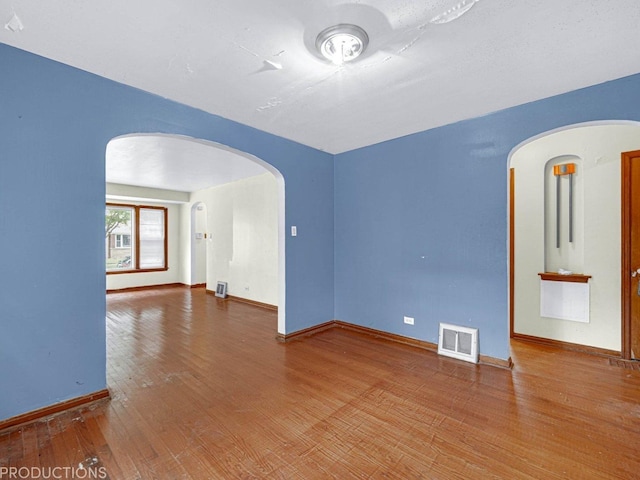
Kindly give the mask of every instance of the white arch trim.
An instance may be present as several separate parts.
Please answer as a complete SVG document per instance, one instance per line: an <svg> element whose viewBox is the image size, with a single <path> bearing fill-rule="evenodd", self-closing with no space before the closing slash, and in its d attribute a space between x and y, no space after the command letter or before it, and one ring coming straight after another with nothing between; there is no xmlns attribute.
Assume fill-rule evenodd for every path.
<svg viewBox="0 0 640 480"><path fill-rule="evenodd" d="M640 121L624 120L604 120L600 121L593 121L567 125L543 132L540 133L525 140L520 143L513 148L511 150L508 156L507 167L507 172L511 166L512 159L514 155L520 148L541 138L561 132L585 127L600 126L640 126Z"/></svg>
<svg viewBox="0 0 640 480"><path fill-rule="evenodd" d="M161 137L169 137L197 143L227 152L247 159L259 165L274 176L277 182L278 194L278 317L277 332L281 334L286 334L286 268L285 245L286 241L285 232L285 183L284 178L280 171L269 163L251 154L214 141L178 134L156 133L147 132L143 133L131 133L118 136L111 139L110 141L123 138L148 136Z"/></svg>
<svg viewBox="0 0 640 480"><path fill-rule="evenodd" d="M521 142L513 148L508 155L506 173L507 187L507 204L511 194L509 179L509 173L514 155L524 146L537 140L560 132L586 127L599 126L640 126L640 121L626 120L603 120L599 121L591 121L567 125L543 132L529 138ZM507 258L508 272L510 272L509 263L510 244L509 235L507 235ZM508 207L507 209L507 227L509 232L510 226L510 221Z"/></svg>

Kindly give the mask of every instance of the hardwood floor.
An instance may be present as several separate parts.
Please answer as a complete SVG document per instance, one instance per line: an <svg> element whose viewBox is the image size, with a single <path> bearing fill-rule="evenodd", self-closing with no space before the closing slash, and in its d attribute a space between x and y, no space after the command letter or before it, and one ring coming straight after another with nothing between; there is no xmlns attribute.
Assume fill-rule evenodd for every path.
<svg viewBox="0 0 640 480"><path fill-rule="evenodd" d="M108 382L112 400L0 433L0 468L79 466L103 468L111 479L229 479L240 478L317 479L331 478L462 479L625 479L640 478L640 372L611 366L608 359L518 342L512 344L513 370L467 364L407 346L336 328L285 345L275 341L277 313L246 304L223 301L198 289L177 288L108 295Z"/></svg>

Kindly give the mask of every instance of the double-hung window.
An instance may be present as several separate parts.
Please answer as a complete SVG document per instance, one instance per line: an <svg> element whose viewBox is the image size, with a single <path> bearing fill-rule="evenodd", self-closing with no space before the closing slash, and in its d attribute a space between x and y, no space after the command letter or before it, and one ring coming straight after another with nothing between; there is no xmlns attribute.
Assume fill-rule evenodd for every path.
<svg viewBox="0 0 640 480"><path fill-rule="evenodd" d="M114 204L107 204L105 214L105 239L106 273L129 273L167 270L167 225L168 213L166 207Z"/></svg>

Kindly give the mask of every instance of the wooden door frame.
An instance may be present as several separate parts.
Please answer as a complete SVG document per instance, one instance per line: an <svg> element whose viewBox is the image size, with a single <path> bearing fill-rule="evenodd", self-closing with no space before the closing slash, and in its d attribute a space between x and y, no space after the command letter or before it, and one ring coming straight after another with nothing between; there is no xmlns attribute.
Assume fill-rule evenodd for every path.
<svg viewBox="0 0 640 480"><path fill-rule="evenodd" d="M631 306L630 302L631 288L631 249L631 217L632 213L631 206L631 162L632 158L640 157L640 150L621 153L621 250L622 254L621 263L621 300L622 322L622 347L621 351L623 359L631 360Z"/></svg>
<svg viewBox="0 0 640 480"><path fill-rule="evenodd" d="M631 232L631 159L640 156L640 150L621 153L621 315L622 329L621 358L631 360L631 313L630 302L631 286L630 273L632 268L631 263L631 244L630 240ZM509 283L510 290L509 295L509 313L510 338L514 338L514 328L515 252L515 168L510 168L509 173Z"/></svg>

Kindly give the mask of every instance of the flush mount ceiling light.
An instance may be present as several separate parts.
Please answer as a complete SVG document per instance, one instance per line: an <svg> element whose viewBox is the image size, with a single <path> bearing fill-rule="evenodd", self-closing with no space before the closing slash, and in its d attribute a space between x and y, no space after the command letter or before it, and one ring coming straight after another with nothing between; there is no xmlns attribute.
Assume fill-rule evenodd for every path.
<svg viewBox="0 0 640 480"><path fill-rule="evenodd" d="M316 39L316 47L321 54L336 65L340 65L346 62L353 60L363 53L367 46L369 41L368 36L364 30L356 25L346 24L341 24L327 28L320 33Z"/></svg>

